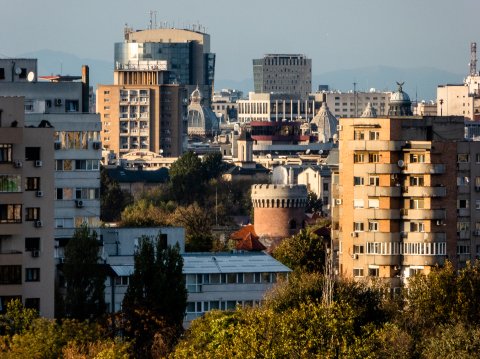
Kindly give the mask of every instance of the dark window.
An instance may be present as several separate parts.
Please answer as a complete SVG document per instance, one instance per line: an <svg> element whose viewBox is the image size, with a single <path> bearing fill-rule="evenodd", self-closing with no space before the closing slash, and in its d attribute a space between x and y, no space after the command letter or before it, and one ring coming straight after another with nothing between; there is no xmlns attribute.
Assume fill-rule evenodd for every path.
<svg viewBox="0 0 480 359"><path fill-rule="evenodd" d="M22 219L22 205L20 204L0 204L0 223L21 223Z"/></svg>
<svg viewBox="0 0 480 359"><path fill-rule="evenodd" d="M86 160L75 160L75 169L78 170L86 170L87 166L86 165Z"/></svg>
<svg viewBox="0 0 480 359"><path fill-rule="evenodd" d="M6 79L5 78L5 70L4 68L0 68L0 80Z"/></svg>
<svg viewBox="0 0 480 359"><path fill-rule="evenodd" d="M40 147L26 147L25 150L25 160L28 161L35 161L40 160Z"/></svg>
<svg viewBox="0 0 480 359"><path fill-rule="evenodd" d="M27 77L27 69L25 68L21 68L21 71L19 75L19 78L24 79L28 78Z"/></svg>
<svg viewBox="0 0 480 359"><path fill-rule="evenodd" d="M26 216L25 220L28 221L32 221L39 220L40 218L40 208L36 208L30 207L31 208L26 208Z"/></svg>
<svg viewBox="0 0 480 359"><path fill-rule="evenodd" d="M28 191L39 190L40 188L40 177L27 177L26 179L25 190Z"/></svg>
<svg viewBox="0 0 480 359"><path fill-rule="evenodd" d="M22 278L21 279L22 271L22 266L20 265L0 265L0 284L21 284Z"/></svg>
<svg viewBox="0 0 480 359"><path fill-rule="evenodd" d="M40 298L26 298L25 301L25 307L31 309L38 311L40 310Z"/></svg>
<svg viewBox="0 0 480 359"><path fill-rule="evenodd" d="M0 144L0 162L12 162L12 148L13 148L12 144Z"/></svg>
<svg viewBox="0 0 480 359"><path fill-rule="evenodd" d="M56 191L56 199L58 200L62 200L63 198L63 188L57 188Z"/></svg>
<svg viewBox="0 0 480 359"><path fill-rule="evenodd" d="M66 112L78 112L79 110L79 101L77 100L66 100L65 103L65 108Z"/></svg>
<svg viewBox="0 0 480 359"><path fill-rule="evenodd" d="M39 251L40 249L40 238L38 237L32 237L28 238L29 237L25 238L25 251Z"/></svg>
<svg viewBox="0 0 480 359"><path fill-rule="evenodd" d="M160 239L159 237L160 243L160 245L162 249L166 249L168 245L167 238L167 234L160 234Z"/></svg>
<svg viewBox="0 0 480 359"><path fill-rule="evenodd" d="M289 224L289 228L292 229L296 229L296 225L297 225L295 220L293 219L291 220L290 220Z"/></svg>
<svg viewBox="0 0 480 359"><path fill-rule="evenodd" d="M25 273L25 281L28 282L35 282L40 281L40 268L26 268Z"/></svg>

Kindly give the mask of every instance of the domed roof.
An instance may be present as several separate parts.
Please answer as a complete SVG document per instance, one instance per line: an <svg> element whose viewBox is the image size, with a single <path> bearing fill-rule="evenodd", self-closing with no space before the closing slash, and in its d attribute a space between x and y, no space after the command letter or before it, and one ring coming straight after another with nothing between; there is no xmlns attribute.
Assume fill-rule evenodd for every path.
<svg viewBox="0 0 480 359"><path fill-rule="evenodd" d="M338 123L337 119L330 111L326 103L327 102L323 102L321 107L316 115L312 120L310 124L313 132L318 132L318 142L327 142L331 139L336 132Z"/></svg>
<svg viewBox="0 0 480 359"><path fill-rule="evenodd" d="M411 108L411 102L410 98L407 93L403 92L402 87L405 82L397 83L398 87L397 91L392 94L390 98L390 104L389 115L394 116L409 116L413 115Z"/></svg>
<svg viewBox="0 0 480 359"><path fill-rule="evenodd" d="M192 92L190 97L191 101L191 103L201 103L202 97L202 95L197 85L197 88Z"/></svg>
<svg viewBox="0 0 480 359"><path fill-rule="evenodd" d="M375 108L374 108L370 102L369 101L366 107L361 116L363 118L375 118L377 117L377 113Z"/></svg>

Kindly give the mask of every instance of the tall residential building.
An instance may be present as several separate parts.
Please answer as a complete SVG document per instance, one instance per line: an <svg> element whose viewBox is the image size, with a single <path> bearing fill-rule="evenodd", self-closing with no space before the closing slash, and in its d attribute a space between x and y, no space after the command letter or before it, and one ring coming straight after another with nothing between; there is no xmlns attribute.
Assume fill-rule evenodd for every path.
<svg viewBox="0 0 480 359"><path fill-rule="evenodd" d="M44 122L26 126L24 120L24 99L20 97L0 97L0 300L0 313L4 312L8 301L15 298L20 298L25 306L37 309L42 316L54 318L54 274L55 266L53 254L54 250L54 230L53 226L54 210L54 150L53 143L54 129Z"/></svg>
<svg viewBox="0 0 480 359"><path fill-rule="evenodd" d="M269 93L292 94L300 96L301 100L307 98L312 89L312 75L311 70L312 62L305 55L295 54L267 54L262 59L253 59L254 93Z"/></svg>
<svg viewBox="0 0 480 359"><path fill-rule="evenodd" d="M210 52L210 35L202 32L185 29L161 28L135 31L130 28L125 28L125 42L115 44L115 65L114 84L139 84L148 85L159 84L155 79L155 73L159 71L168 71L168 79L163 83L173 83L186 86L188 90L188 97L198 87L209 104L213 93L215 62L215 54Z"/></svg>
<svg viewBox="0 0 480 359"><path fill-rule="evenodd" d="M339 126L339 170L333 177L333 237L339 247L339 274L348 277L368 277L385 279L393 289L404 284L406 279L416 273L428 273L432 267L443 262L447 258L460 267L475 257L480 250L480 215L477 210L480 206L480 142L464 141L464 119L460 116L439 117L397 116L391 115L374 118L341 118ZM396 100L396 111L407 112L410 106L408 96L400 90L392 95ZM404 100L402 109L400 98Z"/></svg>

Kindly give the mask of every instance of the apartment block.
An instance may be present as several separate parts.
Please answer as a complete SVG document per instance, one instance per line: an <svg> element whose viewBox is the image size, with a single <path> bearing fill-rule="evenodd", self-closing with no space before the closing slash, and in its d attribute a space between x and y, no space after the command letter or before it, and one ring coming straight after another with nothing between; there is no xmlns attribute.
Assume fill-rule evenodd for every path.
<svg viewBox="0 0 480 359"><path fill-rule="evenodd" d="M51 318L54 316L54 274L55 266L53 254L54 248L54 228L53 224L54 210L54 151L52 139L54 135L54 129L46 123L25 126L24 97L0 97L0 312L4 312L8 301L15 298L21 299L25 306L39 310L40 315Z"/></svg>
<svg viewBox="0 0 480 359"><path fill-rule="evenodd" d="M330 111L337 117L361 117L362 113L369 103L377 113L377 116L386 116L389 111L389 105L391 92L381 92L374 90L368 92L360 91L338 92L340 91L329 91L318 93L316 96L323 95L323 100L327 105Z"/></svg>

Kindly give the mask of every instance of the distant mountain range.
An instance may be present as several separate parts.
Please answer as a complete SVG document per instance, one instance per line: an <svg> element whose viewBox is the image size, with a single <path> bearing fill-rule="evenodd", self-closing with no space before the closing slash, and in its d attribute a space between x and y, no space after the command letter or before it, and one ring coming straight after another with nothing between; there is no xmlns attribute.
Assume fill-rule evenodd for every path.
<svg viewBox="0 0 480 359"><path fill-rule="evenodd" d="M459 74L430 67L400 68L379 65L375 66L333 71L313 75L312 82L312 90L316 90L319 84L329 85L330 89L336 89L342 91L348 91L353 90L353 83L356 82L356 88L360 91L367 91L373 88L382 91L393 91L397 89L396 81L405 82L404 91L408 93L412 100L432 100L436 98L436 89L438 85L450 83L462 83L466 74ZM113 62L95 59L81 58L68 53L49 50L42 50L34 52L26 53L17 56L20 57L37 58L39 75L63 74L67 75L80 75L83 63L90 66L90 81L92 86L99 84L111 84L113 80ZM217 79L215 81L215 89L232 88L244 91L245 95L253 89L253 78L239 80Z"/></svg>

